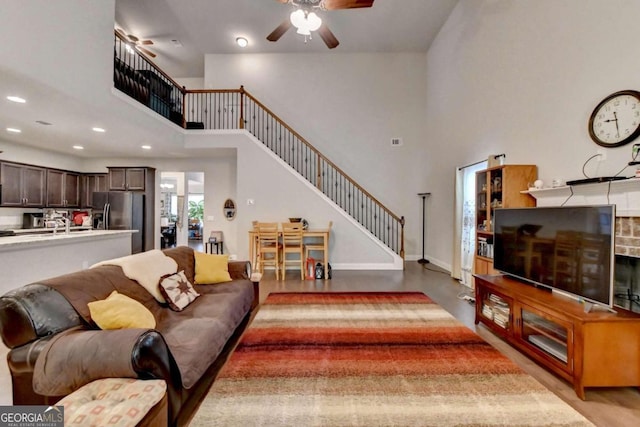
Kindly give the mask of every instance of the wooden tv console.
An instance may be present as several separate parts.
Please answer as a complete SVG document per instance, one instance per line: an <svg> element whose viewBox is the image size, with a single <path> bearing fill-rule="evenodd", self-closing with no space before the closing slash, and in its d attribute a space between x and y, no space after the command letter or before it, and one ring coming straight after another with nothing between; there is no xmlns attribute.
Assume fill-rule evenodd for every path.
<svg viewBox="0 0 640 427"><path fill-rule="evenodd" d="M585 305L572 298L503 276L475 275L475 324L482 323L497 335L541 365L573 384L575 392L581 399L585 400L585 387L640 386L640 315L616 307L617 314L601 309L585 312Z"/></svg>

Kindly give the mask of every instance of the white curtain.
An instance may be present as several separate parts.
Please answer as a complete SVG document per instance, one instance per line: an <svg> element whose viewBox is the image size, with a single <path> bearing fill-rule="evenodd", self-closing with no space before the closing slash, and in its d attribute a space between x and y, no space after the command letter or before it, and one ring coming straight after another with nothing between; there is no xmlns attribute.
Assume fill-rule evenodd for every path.
<svg viewBox="0 0 640 427"><path fill-rule="evenodd" d="M477 171L486 169L488 163L485 161L475 164L457 169L456 180L456 210L455 214L456 222L456 229L454 233L455 238L454 247L454 265L452 269L452 276L460 280L461 284L471 287L473 286L472 276L475 250L475 214L476 184L475 179Z"/></svg>

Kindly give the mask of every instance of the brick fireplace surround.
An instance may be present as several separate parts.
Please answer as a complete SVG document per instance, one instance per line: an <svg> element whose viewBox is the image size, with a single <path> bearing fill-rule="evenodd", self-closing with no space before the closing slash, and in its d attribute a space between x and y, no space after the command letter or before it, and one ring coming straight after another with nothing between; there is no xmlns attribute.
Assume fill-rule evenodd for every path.
<svg viewBox="0 0 640 427"><path fill-rule="evenodd" d="M640 217L634 216L632 217L617 217L615 227L615 256L616 260L615 271L614 304L635 312L640 312Z"/></svg>
<svg viewBox="0 0 640 427"><path fill-rule="evenodd" d="M616 217L615 232L615 254L631 257L640 258L640 217L634 217Z"/></svg>

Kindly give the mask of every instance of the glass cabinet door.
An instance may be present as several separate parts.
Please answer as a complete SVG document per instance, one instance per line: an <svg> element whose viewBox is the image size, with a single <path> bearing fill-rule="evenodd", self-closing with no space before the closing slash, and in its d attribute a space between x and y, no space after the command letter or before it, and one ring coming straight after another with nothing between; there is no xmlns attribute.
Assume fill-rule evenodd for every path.
<svg viewBox="0 0 640 427"><path fill-rule="evenodd" d="M520 323L519 334L521 339L531 346L541 351L546 355L553 359L566 369L570 369L569 362L572 356L570 352L572 340L572 326L558 319L554 319L549 316L534 309L523 305L520 308Z"/></svg>

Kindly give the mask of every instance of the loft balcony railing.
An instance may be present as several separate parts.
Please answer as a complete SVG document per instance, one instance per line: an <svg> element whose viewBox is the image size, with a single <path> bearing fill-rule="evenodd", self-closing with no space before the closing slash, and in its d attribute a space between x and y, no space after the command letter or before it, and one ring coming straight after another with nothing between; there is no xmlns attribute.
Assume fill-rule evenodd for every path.
<svg viewBox="0 0 640 427"><path fill-rule="evenodd" d="M267 147L392 250L404 259L404 218L393 213L288 125L243 88L214 90L188 90L177 83L140 53L129 50L127 41L115 32L114 86L118 89L180 126L189 129L246 129Z"/></svg>

